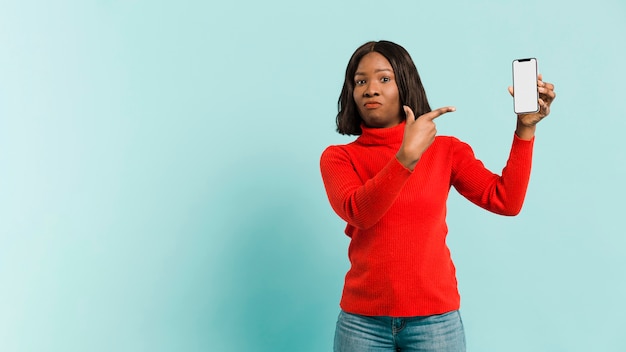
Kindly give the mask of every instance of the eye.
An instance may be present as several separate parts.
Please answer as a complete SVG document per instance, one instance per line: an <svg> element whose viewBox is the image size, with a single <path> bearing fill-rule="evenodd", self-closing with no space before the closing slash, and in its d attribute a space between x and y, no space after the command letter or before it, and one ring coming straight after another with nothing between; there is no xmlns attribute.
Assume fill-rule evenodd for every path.
<svg viewBox="0 0 626 352"><path fill-rule="evenodd" d="M366 81L361 79L357 79L356 81L355 79L355 84L358 86L363 85L367 82Z"/></svg>
<svg viewBox="0 0 626 352"><path fill-rule="evenodd" d="M381 82L386 83L391 81L391 78L389 77L383 77L381 80Z"/></svg>

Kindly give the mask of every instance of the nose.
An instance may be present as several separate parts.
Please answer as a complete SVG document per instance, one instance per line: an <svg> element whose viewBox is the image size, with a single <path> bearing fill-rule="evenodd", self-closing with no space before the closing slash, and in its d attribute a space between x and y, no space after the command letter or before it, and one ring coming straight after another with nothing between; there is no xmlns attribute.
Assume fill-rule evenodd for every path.
<svg viewBox="0 0 626 352"><path fill-rule="evenodd" d="M364 95L365 97L369 97L378 96L379 94L379 88L377 80L373 80L368 82L365 90L364 91Z"/></svg>

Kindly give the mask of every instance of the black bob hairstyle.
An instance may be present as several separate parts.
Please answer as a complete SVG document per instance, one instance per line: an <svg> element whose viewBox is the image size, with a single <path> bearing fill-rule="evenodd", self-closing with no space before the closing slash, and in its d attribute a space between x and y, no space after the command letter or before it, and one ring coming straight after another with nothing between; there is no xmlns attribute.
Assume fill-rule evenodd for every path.
<svg viewBox="0 0 626 352"><path fill-rule="evenodd" d="M394 72L398 88L401 105L407 105L412 109L416 117L431 111L421 80L416 67L408 52L401 46L389 41L370 41L359 47L353 54L350 59L346 70L344 84L338 102L338 113L336 117L337 132L344 135L358 135L362 133L361 125L362 121L355 103L353 95L355 84L355 73L362 58L369 53L377 52L384 56L390 63ZM399 116L406 116L402 110Z"/></svg>

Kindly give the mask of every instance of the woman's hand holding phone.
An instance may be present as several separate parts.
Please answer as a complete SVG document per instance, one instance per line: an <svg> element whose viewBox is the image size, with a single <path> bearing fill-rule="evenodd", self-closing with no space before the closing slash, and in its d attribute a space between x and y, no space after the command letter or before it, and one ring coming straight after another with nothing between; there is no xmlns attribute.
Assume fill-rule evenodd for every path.
<svg viewBox="0 0 626 352"><path fill-rule="evenodd" d="M523 139L531 139L534 135L536 124L549 115L551 104L557 95L554 91L554 86L552 83L544 82L543 79L542 74L539 74L537 81L537 88L539 95L538 101L539 109L537 112L523 113L517 115L518 119L516 134ZM510 94L514 97L514 88L510 86L508 88Z"/></svg>

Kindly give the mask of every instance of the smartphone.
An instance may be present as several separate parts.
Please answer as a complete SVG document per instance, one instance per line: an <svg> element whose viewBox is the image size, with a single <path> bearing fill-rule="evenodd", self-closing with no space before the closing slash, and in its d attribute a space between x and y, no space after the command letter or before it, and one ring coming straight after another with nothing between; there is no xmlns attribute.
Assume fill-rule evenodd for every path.
<svg viewBox="0 0 626 352"><path fill-rule="evenodd" d="M539 97L537 83L538 76L537 73L537 62L536 58L526 58L524 59L517 59L513 61L513 79L514 101L514 112L517 114L531 113L539 111L539 105L538 101Z"/></svg>

